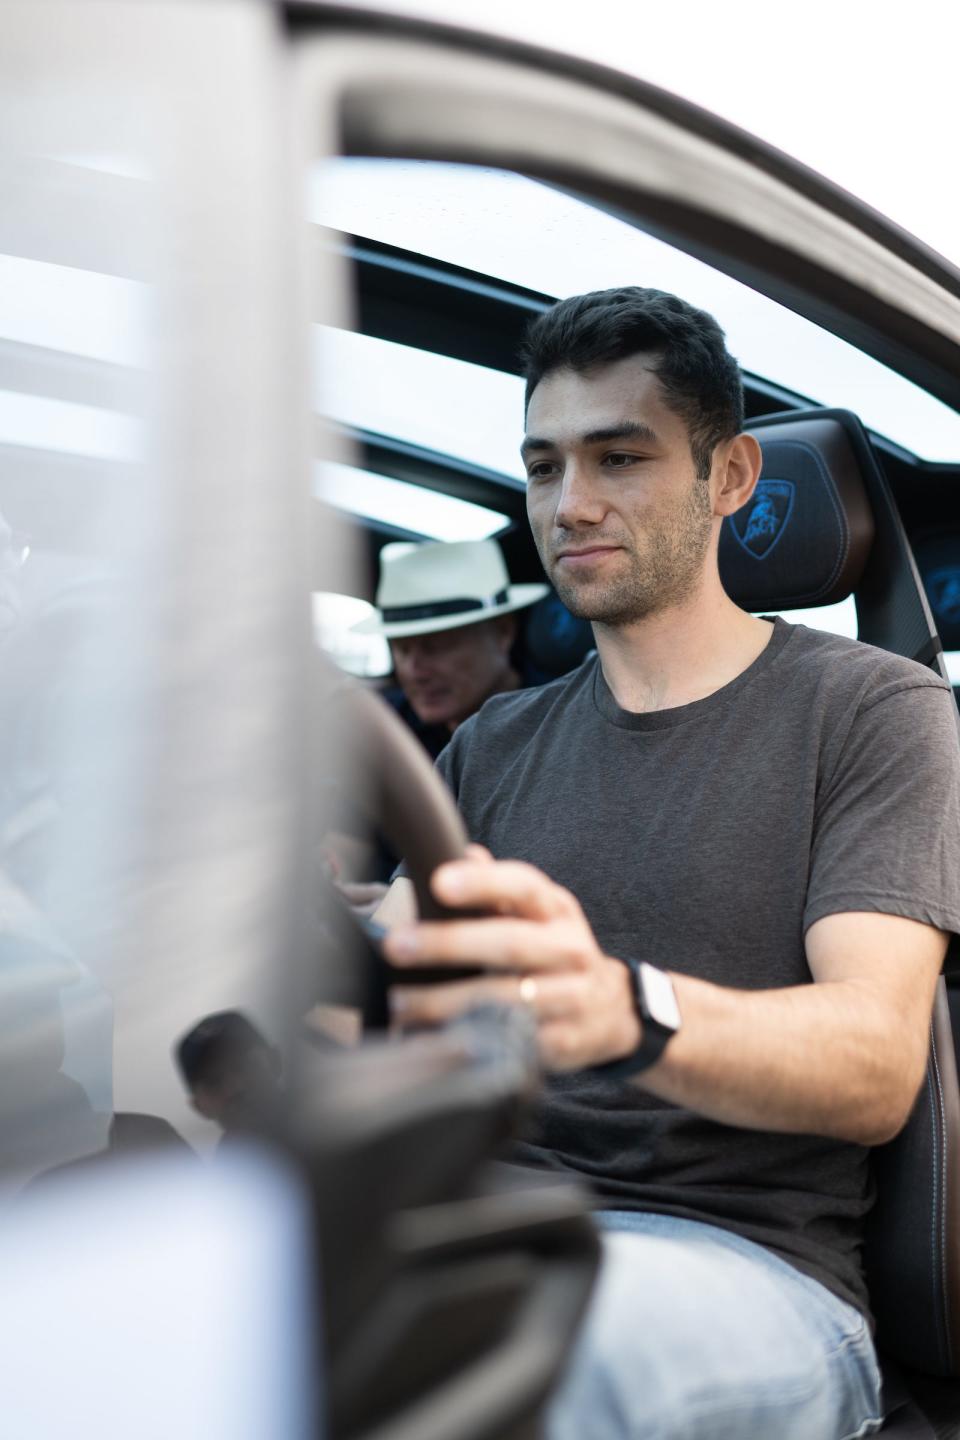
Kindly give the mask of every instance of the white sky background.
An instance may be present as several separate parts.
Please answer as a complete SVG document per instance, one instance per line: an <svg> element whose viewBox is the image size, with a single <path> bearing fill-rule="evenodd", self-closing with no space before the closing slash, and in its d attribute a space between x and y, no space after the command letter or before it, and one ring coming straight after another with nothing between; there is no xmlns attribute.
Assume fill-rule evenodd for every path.
<svg viewBox="0 0 960 1440"><path fill-rule="evenodd" d="M378 9L422 15L527 40L613 66L675 92L732 121L836 181L960 265L960 187L956 185L958 128L957 57L960 44L960 7L951 0L811 0L800 6L776 5L767 0L660 0L657 4L633 0L378 0Z"/></svg>

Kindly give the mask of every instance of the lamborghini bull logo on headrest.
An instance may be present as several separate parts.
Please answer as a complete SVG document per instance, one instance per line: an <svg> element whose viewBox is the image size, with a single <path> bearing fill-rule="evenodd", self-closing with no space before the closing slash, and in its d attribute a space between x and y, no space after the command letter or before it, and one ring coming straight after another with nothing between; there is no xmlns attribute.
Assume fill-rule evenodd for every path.
<svg viewBox="0 0 960 1440"><path fill-rule="evenodd" d="M792 513L795 490L793 482L776 479L762 479L758 482L751 502L732 517L732 525L735 535L741 546L757 559L765 558L783 534Z"/></svg>

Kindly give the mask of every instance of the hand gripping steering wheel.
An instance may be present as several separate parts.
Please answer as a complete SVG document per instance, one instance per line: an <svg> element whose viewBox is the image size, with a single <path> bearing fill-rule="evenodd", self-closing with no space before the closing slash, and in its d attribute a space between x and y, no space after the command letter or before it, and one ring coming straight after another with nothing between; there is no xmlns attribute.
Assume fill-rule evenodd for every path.
<svg viewBox="0 0 960 1440"><path fill-rule="evenodd" d="M365 793L360 802L371 823L381 832L394 854L402 856L422 919L436 919L453 914L437 901L430 890L430 878L439 864L464 857L468 839L464 824L447 789L420 743L392 709L373 693L338 676L332 684L325 666L325 710L341 740L340 750L362 762ZM334 950L346 953L346 962L331 961L335 974L325 988L325 999L356 1003L359 998L367 1023L375 1026L386 1022L386 991L393 973L380 954L378 941L383 935L378 926L360 921L330 885L325 910ZM404 984L433 983L471 977L480 972L474 967L422 967L404 972Z"/></svg>

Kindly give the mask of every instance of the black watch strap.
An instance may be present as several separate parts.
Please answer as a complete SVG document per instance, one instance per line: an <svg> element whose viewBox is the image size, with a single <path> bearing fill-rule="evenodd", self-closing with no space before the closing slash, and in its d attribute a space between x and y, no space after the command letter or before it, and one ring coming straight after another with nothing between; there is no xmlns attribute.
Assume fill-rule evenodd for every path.
<svg viewBox="0 0 960 1440"><path fill-rule="evenodd" d="M641 961L620 957L630 972L632 998L642 1029L642 1040L636 1050L622 1058L594 1068L596 1073L613 1078L628 1077L647 1069L659 1060L669 1042L680 1027L680 1017L672 983L665 971Z"/></svg>

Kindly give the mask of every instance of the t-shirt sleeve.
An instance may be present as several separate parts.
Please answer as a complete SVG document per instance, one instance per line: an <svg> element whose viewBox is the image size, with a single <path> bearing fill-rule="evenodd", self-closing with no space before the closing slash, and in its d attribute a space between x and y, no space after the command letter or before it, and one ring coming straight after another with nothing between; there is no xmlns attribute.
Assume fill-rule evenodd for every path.
<svg viewBox="0 0 960 1440"><path fill-rule="evenodd" d="M455 737L440 753L435 762L435 768L440 777L456 797L457 791L457 778L458 768L455 763Z"/></svg>
<svg viewBox="0 0 960 1440"><path fill-rule="evenodd" d="M821 778L803 931L825 915L846 911L873 911L911 918L948 932L960 933L960 743L955 702L948 687L914 682L863 700L830 775Z"/></svg>
<svg viewBox="0 0 960 1440"><path fill-rule="evenodd" d="M479 712L470 717L456 728L449 742L440 753L435 763L435 768L450 790L459 806L461 793L464 771L473 738L476 732L480 716Z"/></svg>

